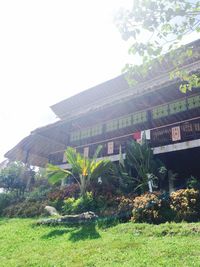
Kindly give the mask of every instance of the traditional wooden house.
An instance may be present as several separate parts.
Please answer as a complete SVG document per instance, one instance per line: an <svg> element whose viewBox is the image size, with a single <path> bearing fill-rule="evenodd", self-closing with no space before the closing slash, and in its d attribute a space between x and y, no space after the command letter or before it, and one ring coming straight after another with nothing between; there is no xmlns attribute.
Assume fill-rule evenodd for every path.
<svg viewBox="0 0 200 267"><path fill-rule="evenodd" d="M122 148L122 152L125 153L127 141L133 138L137 140L141 138L141 133L145 131L155 154L159 156L173 168L174 160L178 163L181 159L180 154L173 154L173 152L184 151L182 155L187 152L188 157L186 162L192 158L194 163L194 157L200 156L200 90L196 87L184 94L179 90L180 80L169 80L169 74L171 70L171 65L167 59L165 63L150 71L148 77L136 77L140 81L132 88L129 87L123 74L111 80L105 82L51 106L52 111L60 118L57 122L35 130L12 149L6 153L5 157L11 160L19 160L34 165L43 166L48 162L59 165L65 168L67 167L64 155L64 150L71 145L86 156L91 156L99 144L104 145L101 153L101 157L110 157L111 160L116 161L119 159L119 149ZM200 55L199 51L200 39L192 44L195 54L191 57L186 59L184 64L181 69L189 71L192 73L198 73L200 69ZM199 169L192 164L193 168Z"/></svg>

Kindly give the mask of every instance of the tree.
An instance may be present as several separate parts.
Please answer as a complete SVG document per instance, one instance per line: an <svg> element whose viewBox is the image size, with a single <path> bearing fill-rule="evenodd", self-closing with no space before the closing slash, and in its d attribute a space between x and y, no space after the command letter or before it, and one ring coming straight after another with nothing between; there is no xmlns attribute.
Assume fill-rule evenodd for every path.
<svg viewBox="0 0 200 267"><path fill-rule="evenodd" d="M129 50L129 54L135 56L142 58L142 65L127 64L124 69L127 74L129 83L133 85L138 82L135 74L139 73L144 76L156 65L166 62L166 58L173 65L173 69L169 78L178 78L182 81L180 89L184 92L200 85L200 78L196 75L181 71L179 67L183 64L186 57L194 56L192 46L181 47L181 43L184 37L193 32L200 33L200 1L192 0L134 0L132 10L121 9L116 18L116 24L124 40L132 39L133 43ZM179 49L177 54L177 48Z"/></svg>
<svg viewBox="0 0 200 267"><path fill-rule="evenodd" d="M100 177L111 168L111 164L110 160L104 159L100 160L96 160L102 147L100 146L99 146L96 151L92 159L88 158L86 158L75 150L74 148L70 147L69 146L65 152L65 154L68 162L71 166L71 170L66 170L54 165L50 164L47 165L47 172L49 179L50 183L56 183L64 178L73 177L79 186L80 190L80 194L84 197L92 180L96 180Z"/></svg>
<svg viewBox="0 0 200 267"><path fill-rule="evenodd" d="M30 191L31 187L34 182L35 171L31 168L20 162L10 162L7 167L1 170L0 173L0 187L4 188L7 192L16 192L18 196L19 195L24 195L25 190L26 191Z"/></svg>

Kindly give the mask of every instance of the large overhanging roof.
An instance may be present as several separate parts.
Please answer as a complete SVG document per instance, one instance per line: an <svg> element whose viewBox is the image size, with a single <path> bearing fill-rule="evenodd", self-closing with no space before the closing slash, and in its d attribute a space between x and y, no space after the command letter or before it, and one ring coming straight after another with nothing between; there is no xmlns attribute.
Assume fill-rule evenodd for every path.
<svg viewBox="0 0 200 267"><path fill-rule="evenodd" d="M48 162L48 156L53 152L58 151L65 150L65 145L55 141L55 140L51 139L39 134L33 133L26 137L19 143L13 148L5 154L5 157L12 161L18 160L31 165L36 166L44 167Z"/></svg>
<svg viewBox="0 0 200 267"><path fill-rule="evenodd" d="M5 154L5 157L11 160L18 160L37 166L44 166L48 161L49 154L58 151L62 151L66 149L66 142L62 142L62 134L66 135L67 133L62 133L62 125L65 125L76 118L80 117L116 104L127 100L131 98L137 97L147 93L178 82L179 81L169 80L169 71L161 70L162 74L158 73L156 74L146 81L142 81L133 88L129 88L127 83L125 80L123 75L97 86L63 101L51 107L56 114L62 119L55 123L39 128L32 132L29 136L25 138L13 148ZM189 63L184 65L182 68L190 72L199 72L200 68L200 59L199 57L191 59ZM196 47L200 43L199 40L195 44Z"/></svg>
<svg viewBox="0 0 200 267"><path fill-rule="evenodd" d="M165 84L169 84L175 82L169 79L170 73L174 67L166 55L162 64L157 63L157 67L152 69L146 77L143 77L140 73L135 74L135 79L139 82L132 88L130 88L125 78L125 75L121 75L115 78L100 84L62 101L50 107L56 115L62 120L67 119L72 119L78 116L82 116L88 112L98 110L105 107L105 106L112 105L125 100L128 98L144 94L148 91L155 90L159 88ZM189 71L199 71L199 61L200 57L199 52L200 40L198 40L185 46L187 49L187 46L192 47L196 54L191 57L187 59L182 69L186 69ZM178 50L177 51L178 56Z"/></svg>

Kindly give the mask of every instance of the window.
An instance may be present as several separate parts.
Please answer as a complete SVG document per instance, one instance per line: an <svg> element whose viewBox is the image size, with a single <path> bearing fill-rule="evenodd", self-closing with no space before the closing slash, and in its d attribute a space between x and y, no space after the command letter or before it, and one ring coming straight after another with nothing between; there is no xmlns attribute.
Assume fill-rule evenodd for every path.
<svg viewBox="0 0 200 267"><path fill-rule="evenodd" d="M131 119L131 115L125 117L119 118L119 129L124 128L130 126L131 126L132 122Z"/></svg>
<svg viewBox="0 0 200 267"><path fill-rule="evenodd" d="M91 136L94 136L102 134L102 129L103 129L102 125L95 125L95 126L91 128Z"/></svg>
<svg viewBox="0 0 200 267"><path fill-rule="evenodd" d="M116 119L111 121L110 121L106 123L106 132L114 131L118 129L118 120Z"/></svg>

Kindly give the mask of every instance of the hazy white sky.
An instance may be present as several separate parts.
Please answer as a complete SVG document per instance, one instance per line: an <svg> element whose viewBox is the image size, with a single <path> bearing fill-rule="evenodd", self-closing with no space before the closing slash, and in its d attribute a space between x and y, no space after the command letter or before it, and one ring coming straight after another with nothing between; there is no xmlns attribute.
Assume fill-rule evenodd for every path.
<svg viewBox="0 0 200 267"><path fill-rule="evenodd" d="M72 95L97 84L112 78L120 74L122 68L127 61L127 54L128 44L122 40L113 22L113 18L117 10L122 6L131 6L132 0L72 0L74 1L60 0L0 0L0 112L0 123L1 127L0 136L0 162L3 158L3 154L15 145L23 138L29 134L33 129L51 122L56 118L49 108L49 106Z"/></svg>

